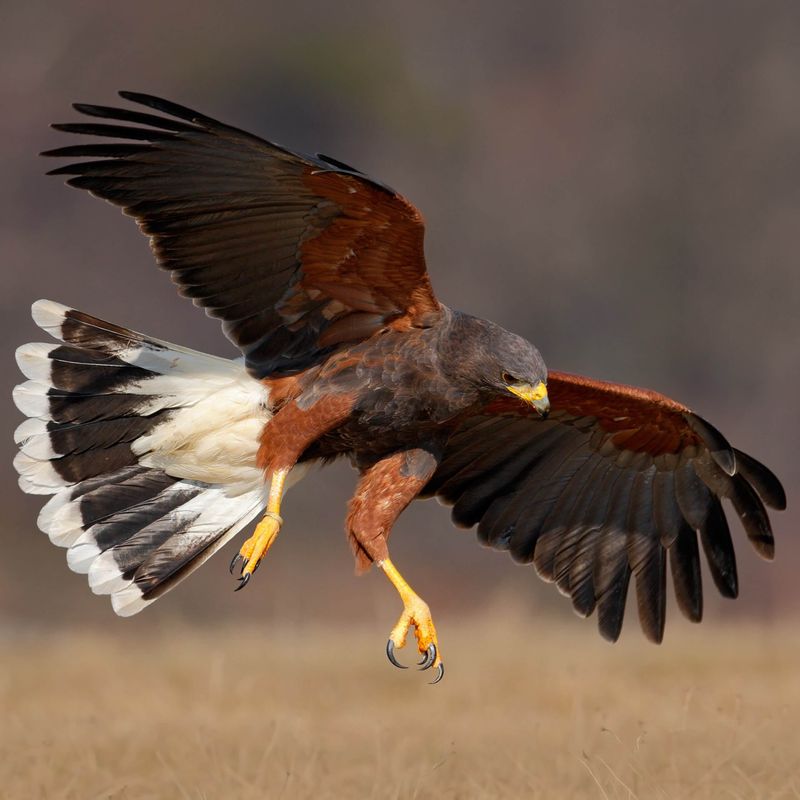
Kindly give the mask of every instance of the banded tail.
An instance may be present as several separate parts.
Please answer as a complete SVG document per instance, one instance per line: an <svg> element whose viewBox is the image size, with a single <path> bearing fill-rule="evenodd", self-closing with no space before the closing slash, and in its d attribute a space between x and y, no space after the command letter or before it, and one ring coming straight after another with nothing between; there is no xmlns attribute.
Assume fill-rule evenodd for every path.
<svg viewBox="0 0 800 800"><path fill-rule="evenodd" d="M222 359L153 339L45 299L32 305L33 320L59 343L30 343L17 349L18 367L29 380L14 388L15 405L29 418L16 429L15 440L21 449L14 461L21 488L27 493L52 495L38 516L38 525L56 545L68 548L67 561L73 571L87 574L90 587L96 594L109 594L116 614L131 616L179 583L248 524L265 505L264 476L255 463L261 430L271 416L267 388L248 375L240 361Z"/></svg>

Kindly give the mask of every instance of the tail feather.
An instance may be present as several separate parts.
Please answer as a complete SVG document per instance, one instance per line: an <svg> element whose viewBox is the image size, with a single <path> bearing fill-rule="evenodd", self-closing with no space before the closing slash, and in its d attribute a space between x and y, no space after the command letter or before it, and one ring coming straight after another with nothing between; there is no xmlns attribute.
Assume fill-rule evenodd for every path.
<svg viewBox="0 0 800 800"><path fill-rule="evenodd" d="M251 521L265 503L263 477L255 461L260 433L270 416L267 390L247 374L240 362L213 357L139 334L47 300L33 305L33 319L62 344L35 343L18 348L17 361L28 380L14 389L14 401L28 419L18 427L14 437L21 450L13 462L20 475L20 487L28 493L53 495L39 514L38 524L54 544L68 548L68 564L74 571L85 573L95 594L110 594L115 612L127 616L140 610L186 577Z"/></svg>
<svg viewBox="0 0 800 800"><path fill-rule="evenodd" d="M129 444L121 443L94 451L69 454L49 459L34 458L21 451L14 459L14 466L20 474L20 485L24 491L34 494L51 494L64 487L73 485L87 479L94 478L136 463L136 459Z"/></svg>
<svg viewBox="0 0 800 800"><path fill-rule="evenodd" d="M59 424L37 419L29 420L18 428L15 437L22 453L39 460L51 460L64 456L81 454L88 451L111 447L118 444L129 444L145 434L156 425L166 421L169 417L170 411L160 411L151 415L115 417L105 420L94 420L82 423L71 423Z"/></svg>
<svg viewBox="0 0 800 800"><path fill-rule="evenodd" d="M94 317L50 300L39 300L32 305L32 316L35 323L56 339L81 349L96 351L157 374L186 374L194 378L202 375L209 379L215 376L223 380L239 374L242 368L238 362L206 354L132 331Z"/></svg>
<svg viewBox="0 0 800 800"><path fill-rule="evenodd" d="M37 520L38 527L49 536L52 542L58 546L69 547L90 527L109 518L126 509L137 505L153 498L178 480L161 471L154 470L138 465L133 465L95 479L88 479L70 488L56 492L42 509Z"/></svg>
<svg viewBox="0 0 800 800"><path fill-rule="evenodd" d="M191 511L183 506L203 491L203 487L172 479L172 483L161 492L145 500L120 509L100 521L91 524L83 523L84 531L71 547L68 553L68 563L73 571L88 574L96 558L110 550L116 551L118 563L123 573L129 568L131 549L135 548L138 555L145 550L144 544L149 543L149 549L156 549L173 530L190 521ZM179 508L183 513L175 513Z"/></svg>
<svg viewBox="0 0 800 800"><path fill-rule="evenodd" d="M16 386L13 392L13 399L18 409L29 417L59 424L78 423L78 424L126 416L147 415L166 408L181 407L189 399L176 393L166 393L149 396L123 393L91 395L78 395L56 390L36 381L27 381Z"/></svg>
<svg viewBox="0 0 800 800"><path fill-rule="evenodd" d="M190 574L249 523L263 507L263 498L259 492L253 492L233 498L225 497L219 487L215 487L194 498L177 511L193 515L191 521L167 537L155 550L143 549L145 557L138 565L139 557L136 551L136 536L128 544L134 551L129 557L123 579L132 574L130 582L121 592L117 591L112 598L115 611L122 616L131 615L152 602ZM119 558L115 551L114 558Z"/></svg>
<svg viewBox="0 0 800 800"><path fill-rule="evenodd" d="M246 526L263 507L263 503L259 501L256 508L235 521L231 527L216 535L195 535L190 529L185 532L186 538L174 536L167 540L137 572L133 581L113 593L111 598L114 611L121 616L132 616L173 588L191 574Z"/></svg>

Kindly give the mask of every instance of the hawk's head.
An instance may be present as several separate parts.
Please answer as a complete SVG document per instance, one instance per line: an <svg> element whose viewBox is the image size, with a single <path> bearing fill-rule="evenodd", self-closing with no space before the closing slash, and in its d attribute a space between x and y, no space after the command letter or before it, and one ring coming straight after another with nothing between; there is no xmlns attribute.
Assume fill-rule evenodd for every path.
<svg viewBox="0 0 800 800"><path fill-rule="evenodd" d="M540 353L531 343L493 323L459 313L454 320L453 333L459 340L462 355L458 371L459 377L466 378L481 391L497 395L511 393L532 406L543 417L549 412L549 403L546 386L547 380L547 369Z"/></svg>

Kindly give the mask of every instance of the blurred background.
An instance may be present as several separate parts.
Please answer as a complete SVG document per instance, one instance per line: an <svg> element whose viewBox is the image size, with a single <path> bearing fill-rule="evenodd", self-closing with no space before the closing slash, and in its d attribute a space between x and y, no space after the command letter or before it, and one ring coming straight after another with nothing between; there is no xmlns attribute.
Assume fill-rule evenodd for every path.
<svg viewBox="0 0 800 800"><path fill-rule="evenodd" d="M249 590L234 596L227 549L174 592L133 620L115 620L107 599L95 597L34 525L42 499L21 494L12 467L14 427L22 420L9 397L19 379L12 357L16 345L45 338L29 319L30 302L45 296L158 337L221 355L236 355L214 322L176 295L167 275L155 268L146 241L119 211L47 177L38 151L66 143L48 124L76 120L71 101L114 104L118 88L158 94L297 149L326 152L388 183L413 200L427 218L427 260L437 294L450 305L494 320L536 342L550 367L650 387L684 401L720 428L735 445L769 464L786 485L791 508L775 517L777 561L763 564L751 551L737 523L741 599L735 604L717 599L706 574L706 620L776 620L798 612L798 393L800 389L800 102L800 10L795 0L713 3L574 2L390 4L233 2L220 6L186 1L121 4L85 0L71 3L3 3L0 61L2 191L0 195L2 401L0 626L41 630L81 625L143 632L176 620L198 625L244 617L256 622L348 619L387 630L400 607L393 592L378 575L356 579L343 532L345 505L356 478L345 463L317 472L288 494L282 535ZM592 625L572 617L569 601L503 555L480 548L473 533L452 529L446 510L429 501L409 508L392 536L393 560L439 615L513 606L534 617L553 614L592 637ZM631 617L622 637L641 637Z"/></svg>

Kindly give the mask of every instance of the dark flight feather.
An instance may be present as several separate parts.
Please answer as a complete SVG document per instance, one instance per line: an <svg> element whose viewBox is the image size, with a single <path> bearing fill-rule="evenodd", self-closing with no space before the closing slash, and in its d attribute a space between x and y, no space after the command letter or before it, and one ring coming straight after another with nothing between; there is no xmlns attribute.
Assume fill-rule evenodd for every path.
<svg viewBox="0 0 800 800"><path fill-rule="evenodd" d="M702 620L703 606L702 581L697 534L685 521L681 520L677 534L669 550L670 566L673 579L674 592L678 606L686 618L693 622L698 623Z"/></svg>
<svg viewBox="0 0 800 800"><path fill-rule="evenodd" d="M169 101L134 92L120 92L122 97L158 113L78 103L77 112L104 121L53 125L63 133L123 140L113 144L90 143L45 151L45 156L94 158L56 168L52 173L67 175L69 184L111 201L135 217L150 239L159 264L170 271L181 292L223 322L223 331L243 350L250 372L257 377L296 373L319 363L344 344L368 338L390 320L405 315L412 324L430 324L440 312L424 266L423 223L417 210L389 187L334 159L297 153Z"/></svg>
<svg viewBox="0 0 800 800"><path fill-rule="evenodd" d="M449 440L438 469L422 492L453 504L454 520L461 525L477 524L481 542L509 552L523 564L533 559L539 574L571 597L577 613L587 615L597 608L601 635L613 641L620 635L629 576L634 575L641 626L648 638L660 643L664 630L668 560L679 607L688 619L698 622L703 614L698 534L715 584L724 597L735 597L738 590L734 549L719 498L729 498L757 552L769 559L774 548L771 527L760 497L778 509L786 503L782 488L773 474L749 456L734 450L717 430L683 406L652 392L552 372L548 383L552 410L547 422L516 400L496 400L462 423Z"/></svg>

